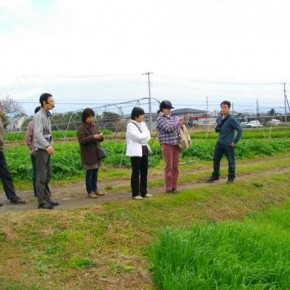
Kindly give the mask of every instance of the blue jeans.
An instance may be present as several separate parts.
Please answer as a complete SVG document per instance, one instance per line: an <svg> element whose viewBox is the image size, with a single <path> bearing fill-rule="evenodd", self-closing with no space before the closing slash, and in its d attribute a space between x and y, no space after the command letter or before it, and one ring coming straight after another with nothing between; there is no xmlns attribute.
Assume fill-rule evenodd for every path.
<svg viewBox="0 0 290 290"><path fill-rule="evenodd" d="M96 192L97 188L97 180L98 168L94 169L91 169L86 171L86 189L88 194L92 192Z"/></svg>
<svg viewBox="0 0 290 290"><path fill-rule="evenodd" d="M231 178L235 178L235 160L234 149L235 148L230 145L224 145L218 142L217 141L215 148L215 150L213 160L214 161L213 168L213 176L218 178L220 174L220 162L223 156L224 155L225 155L228 161L228 177Z"/></svg>

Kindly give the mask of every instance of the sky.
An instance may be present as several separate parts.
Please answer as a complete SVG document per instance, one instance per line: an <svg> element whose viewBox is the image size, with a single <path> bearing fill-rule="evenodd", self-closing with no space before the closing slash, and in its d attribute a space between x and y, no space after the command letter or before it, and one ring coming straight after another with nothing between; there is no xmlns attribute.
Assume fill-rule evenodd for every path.
<svg viewBox="0 0 290 290"><path fill-rule="evenodd" d="M290 1L285 0L87 0L0 0L0 98L9 95L21 103L29 115L37 104L40 94L44 92L52 93L56 101L56 111L76 110L88 106L98 106L148 97L148 79L144 72L151 72L151 96L159 100L169 99L178 107L187 107L216 109L222 99L229 99L241 110L267 110L272 107L283 108L284 102L283 82L290 82L290 32Z"/></svg>

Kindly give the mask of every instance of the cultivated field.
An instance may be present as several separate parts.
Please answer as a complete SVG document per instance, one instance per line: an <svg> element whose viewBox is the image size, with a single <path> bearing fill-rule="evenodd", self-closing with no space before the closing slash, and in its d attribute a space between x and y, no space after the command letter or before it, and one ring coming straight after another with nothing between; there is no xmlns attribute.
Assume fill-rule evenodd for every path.
<svg viewBox="0 0 290 290"><path fill-rule="evenodd" d="M180 166L180 194L164 194L163 181L163 166L157 142L153 144L154 153L149 173L149 190L155 197L141 201L130 200L130 168L124 166L128 161L122 154L124 146L123 142L110 142L103 144L111 154L100 171L100 187L107 195L92 201L86 197L81 166L75 171L68 167L79 161L77 143L57 144L59 149L53 160L57 177L52 182L53 197L60 202L60 207L49 212L36 209L36 202L31 192L29 162L25 148L10 144L6 150L9 167L13 167L17 190L29 203L24 206L16 206L6 203L0 210L0 289L278 289L287 289L290 268L289 237L290 169L289 130L279 130L278 136L269 138L264 132L251 130L252 138L245 137L241 142L237 151L237 178L234 184L226 184L226 160L222 164L222 179L213 185L204 182L211 173L211 157L214 144L214 137L205 140L192 133L193 147L182 155ZM17 178L22 171L27 173ZM14 159L19 165L13 165ZM5 200L2 194L1 201Z"/></svg>

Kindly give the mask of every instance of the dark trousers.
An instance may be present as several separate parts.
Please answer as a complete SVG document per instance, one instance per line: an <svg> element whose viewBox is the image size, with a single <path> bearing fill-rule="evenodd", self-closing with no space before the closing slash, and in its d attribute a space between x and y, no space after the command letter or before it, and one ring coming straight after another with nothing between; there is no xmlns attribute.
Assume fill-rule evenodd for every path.
<svg viewBox="0 0 290 290"><path fill-rule="evenodd" d="M96 192L97 188L97 184L98 168L94 169L86 170L86 189L88 194L92 192Z"/></svg>
<svg viewBox="0 0 290 290"><path fill-rule="evenodd" d="M140 194L144 198L147 192L147 185L148 165L148 155L144 155L141 157L131 157L132 174L131 175L131 183L132 197L137 196Z"/></svg>
<svg viewBox="0 0 290 290"><path fill-rule="evenodd" d="M0 151L0 177L2 181L3 185L4 191L8 199L11 200L17 199L17 194L16 196L15 190L11 176L7 166L6 159L3 151Z"/></svg>
<svg viewBox="0 0 290 290"><path fill-rule="evenodd" d="M50 181L51 177L51 172L50 155L45 151L47 150L36 150L35 153L36 176L36 181L35 186L39 205L40 204L47 202L51 201L50 200L51 193L48 185Z"/></svg>
<svg viewBox="0 0 290 290"><path fill-rule="evenodd" d="M31 155L32 169L32 180L33 184L34 196L37 197L36 190L36 171L35 156L33 155Z"/></svg>
<svg viewBox="0 0 290 290"><path fill-rule="evenodd" d="M228 177L231 178L235 178L235 160L234 149L232 146L228 145L224 145L217 142L215 148L215 150L213 160L214 161L213 166L213 176L215 177L219 177L220 173L220 162L223 156L224 155L225 155L228 161Z"/></svg>

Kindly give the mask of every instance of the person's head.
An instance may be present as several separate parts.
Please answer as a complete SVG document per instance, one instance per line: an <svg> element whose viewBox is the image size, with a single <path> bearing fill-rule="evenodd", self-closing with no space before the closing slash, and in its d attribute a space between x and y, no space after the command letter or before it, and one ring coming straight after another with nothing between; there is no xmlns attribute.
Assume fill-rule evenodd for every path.
<svg viewBox="0 0 290 290"><path fill-rule="evenodd" d="M184 125L186 120L185 121L185 117L186 116L182 115L180 116L179 117L179 121L180 125Z"/></svg>
<svg viewBox="0 0 290 290"><path fill-rule="evenodd" d="M144 115L145 113L143 109L139 107L134 107L132 110L131 115L131 119L137 121L137 122L141 122L144 121Z"/></svg>
<svg viewBox="0 0 290 290"><path fill-rule="evenodd" d="M35 114L41 109L41 106L37 106L34 111L34 115Z"/></svg>
<svg viewBox="0 0 290 290"><path fill-rule="evenodd" d="M228 114L230 110L231 107L231 103L228 101L222 101L220 105L222 115L223 114Z"/></svg>
<svg viewBox="0 0 290 290"><path fill-rule="evenodd" d="M51 94L47 93L43 93L40 97L39 101L41 105L42 108L46 110L46 111L51 110L55 107L54 104L53 96Z"/></svg>
<svg viewBox="0 0 290 290"><path fill-rule="evenodd" d="M90 124L93 123L95 114L93 109L89 108L86 108L82 113L82 121Z"/></svg>
<svg viewBox="0 0 290 290"><path fill-rule="evenodd" d="M170 110L174 108L171 103L171 102L167 100L162 100L164 101L160 102L159 109L160 112L162 112L167 115L168 114L170 113Z"/></svg>

